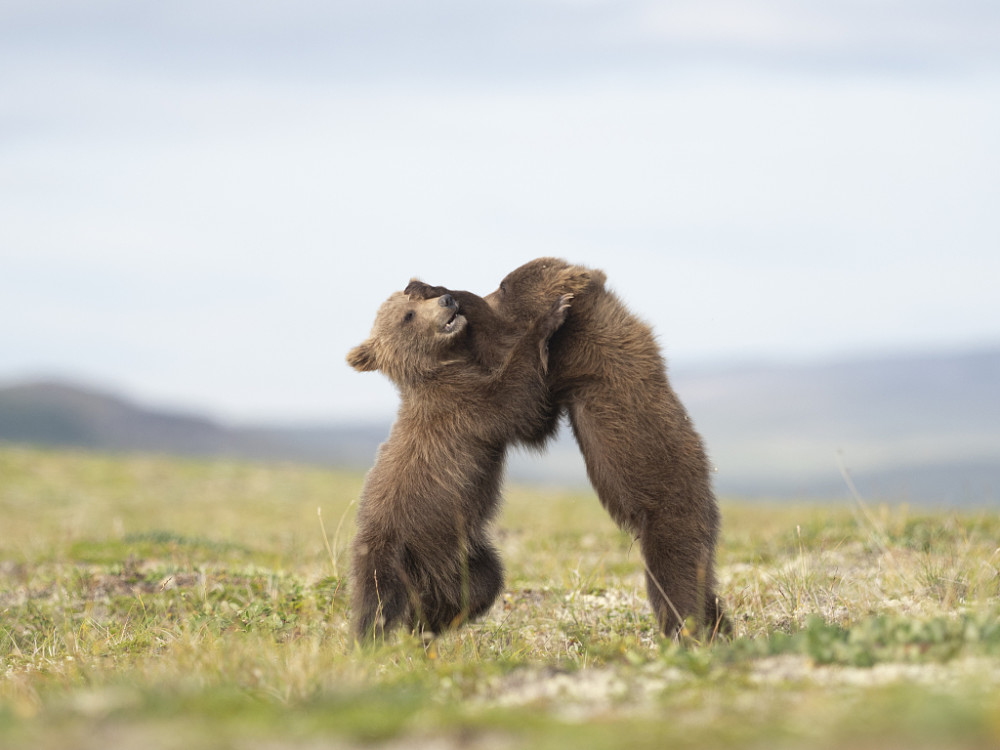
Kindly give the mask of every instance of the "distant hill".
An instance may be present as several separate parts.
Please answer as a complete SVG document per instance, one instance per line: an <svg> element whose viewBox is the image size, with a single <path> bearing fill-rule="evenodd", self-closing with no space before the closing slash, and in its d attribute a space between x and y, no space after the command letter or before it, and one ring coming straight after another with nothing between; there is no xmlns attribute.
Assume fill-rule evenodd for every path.
<svg viewBox="0 0 1000 750"><path fill-rule="evenodd" d="M130 451L155 452L188 456L227 457L260 460L288 460L362 467L370 464L378 445L388 433L388 425L344 425L285 427L241 427L226 425L203 416L151 409L106 392L62 382L32 382L0 388L0 441L122 452Z"/></svg>
<svg viewBox="0 0 1000 750"><path fill-rule="evenodd" d="M919 503L1000 505L1000 348L957 354L858 359L799 366L764 365L671 372L672 382L703 436L717 470L716 485L719 494L757 498L849 498L843 468L866 498ZM67 383L33 382L0 388L0 441L77 447L109 451L150 451L192 456L298 461L363 469L371 466L378 445L388 435L389 423L280 426L230 426L203 416L152 409L111 394ZM515 451L509 466L514 479L583 486L588 483L578 450L566 427L544 456Z"/></svg>
<svg viewBox="0 0 1000 750"><path fill-rule="evenodd" d="M801 366L765 366L685 373L674 376L674 385L704 437L718 469L720 490L743 495L793 494L826 495L848 493L838 466L844 464L864 493L899 500L954 502L1000 502L1000 348L956 354L857 359Z"/></svg>

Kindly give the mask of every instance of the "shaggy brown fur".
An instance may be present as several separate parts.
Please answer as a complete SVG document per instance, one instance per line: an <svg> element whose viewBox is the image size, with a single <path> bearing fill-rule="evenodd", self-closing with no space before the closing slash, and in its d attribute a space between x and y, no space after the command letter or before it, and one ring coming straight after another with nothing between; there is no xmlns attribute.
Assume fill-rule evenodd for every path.
<svg viewBox="0 0 1000 750"><path fill-rule="evenodd" d="M553 258L539 258L516 269L486 298L411 281L407 293L433 296L448 293L456 297L468 317L484 330L520 330L543 309L556 278L568 273L589 274L592 284L575 296L571 315L551 340L548 379L556 414L528 437L527 442L540 446L556 432L559 412L566 411L585 460L588 475L600 499L617 524L638 537L645 564L649 601L663 631L673 635L688 616L712 630L729 628L716 595L714 557L720 520L718 508L711 488L710 467L700 438L668 381L664 361L650 327L630 313L618 297L604 287L605 274ZM500 345L487 346L479 342L474 347L484 367L504 354ZM503 337L495 334L493 340L502 343Z"/></svg>
<svg viewBox="0 0 1000 750"><path fill-rule="evenodd" d="M380 370L396 384L402 397L397 418L365 481L358 516L358 531L352 545L353 630L360 641L370 640L399 624L437 632L484 613L502 591L503 567L490 539L489 524L497 510L506 449L514 439L541 430L553 418L544 377L549 336L564 322L570 296L555 295L519 333L505 340L505 353L492 367L481 367L472 349L472 328L452 296L445 294L424 300L396 292L381 306L369 339L349 352L348 361L358 371Z"/></svg>

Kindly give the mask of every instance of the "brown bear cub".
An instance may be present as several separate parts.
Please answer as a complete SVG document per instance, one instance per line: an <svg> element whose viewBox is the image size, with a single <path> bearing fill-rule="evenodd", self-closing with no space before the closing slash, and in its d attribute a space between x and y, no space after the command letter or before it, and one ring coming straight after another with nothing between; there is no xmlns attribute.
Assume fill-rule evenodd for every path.
<svg viewBox="0 0 1000 750"><path fill-rule="evenodd" d="M481 366L472 347L474 329L450 294L423 299L396 292L380 307L369 339L349 352L348 361L358 371L380 370L394 382L402 397L396 420L364 483L358 515L358 530L352 546L352 598L355 636L367 642L398 625L437 632L487 612L503 587L503 569L489 535L489 524L497 512L506 451L509 443L540 430L553 418L545 377L548 338L564 322L571 295L555 295L519 333L504 340L505 352L491 368Z"/></svg>
<svg viewBox="0 0 1000 750"><path fill-rule="evenodd" d="M561 259L541 258L519 267L501 282L499 289L483 298L414 281L406 289L411 295L435 297L448 293L457 299L470 322L485 330L521 330L544 310L556 279L571 272L590 275L590 285L576 293L568 320L551 339L547 380L555 407L552 418L526 439L529 444L541 445L556 432L559 414L565 411L584 457L588 475L602 503L619 526L637 536L645 563L648 598L663 632L672 636L689 616L712 633L730 628L717 598L714 561L720 518L710 479L710 466L701 440L667 378L665 364L650 327L631 313L616 295L604 287L604 272L571 265ZM484 367L503 356L503 336L495 335L492 349L482 341L475 344Z"/></svg>

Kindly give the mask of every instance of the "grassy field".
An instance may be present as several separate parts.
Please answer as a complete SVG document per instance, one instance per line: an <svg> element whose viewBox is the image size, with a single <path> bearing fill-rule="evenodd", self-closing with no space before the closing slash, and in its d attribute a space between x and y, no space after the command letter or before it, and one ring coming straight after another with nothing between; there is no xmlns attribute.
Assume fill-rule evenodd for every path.
<svg viewBox="0 0 1000 750"><path fill-rule="evenodd" d="M719 557L722 592L735 623L735 639L725 643L671 642L657 637L645 602L638 551L610 522L592 495L510 488L497 536L509 571L506 594L485 619L429 643L404 635L372 652L352 649L347 628L346 554L362 477L308 468L52 452L0 447L0 746L7 748L267 748L661 748L997 748L1000 744L1000 523L997 513L923 515L903 508L776 506L724 503L724 532Z"/></svg>

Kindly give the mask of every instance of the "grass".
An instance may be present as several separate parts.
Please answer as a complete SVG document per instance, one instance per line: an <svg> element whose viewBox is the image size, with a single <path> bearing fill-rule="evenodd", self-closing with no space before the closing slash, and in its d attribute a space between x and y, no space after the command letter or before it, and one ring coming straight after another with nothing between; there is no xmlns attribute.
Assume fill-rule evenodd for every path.
<svg viewBox="0 0 1000 750"><path fill-rule="evenodd" d="M346 555L362 476L308 468L0 448L0 745L6 748L203 747L563 747L988 748L1000 745L1000 519L997 514L917 514L903 507L767 506L726 502L719 560L722 591L736 627L731 643L667 642L657 636L645 600L638 550L611 523L592 494L510 488L498 534L509 578L504 597L483 620L428 643L404 634L371 652L352 649L347 626Z"/></svg>

